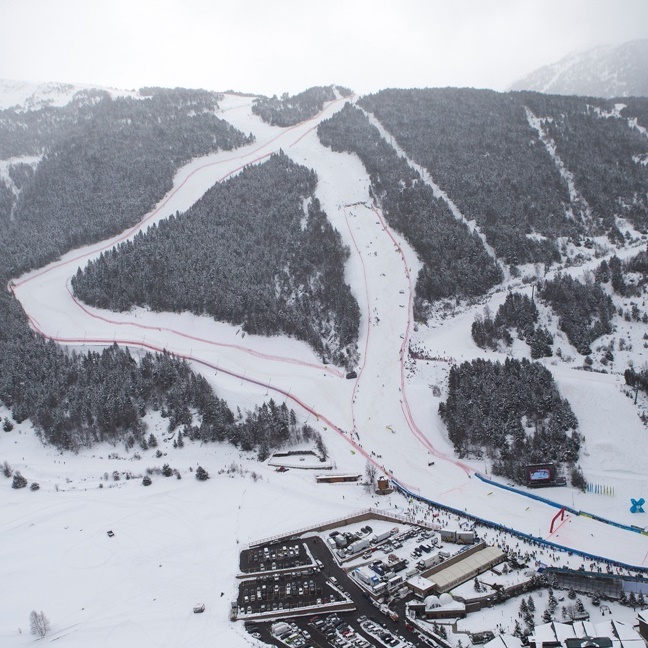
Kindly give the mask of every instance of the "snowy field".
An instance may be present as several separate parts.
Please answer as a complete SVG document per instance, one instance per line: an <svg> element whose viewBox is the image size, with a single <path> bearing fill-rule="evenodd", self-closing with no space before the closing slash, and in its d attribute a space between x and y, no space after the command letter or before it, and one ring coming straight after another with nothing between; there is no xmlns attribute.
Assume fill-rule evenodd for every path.
<svg viewBox="0 0 648 648"><path fill-rule="evenodd" d="M413 251L386 223L369 199L369 178L356 157L332 152L318 144L316 125L342 107L343 100L330 103L316 119L285 130L267 125L251 114L251 98L226 96L220 115L242 131L257 136L254 145L194 160L177 174L173 189L138 226L109 241L71 252L50 266L16 279L13 289L35 329L71 348L94 348L117 342L138 349L165 349L190 360L232 407L250 408L272 397L294 408L299 418L322 431L335 471L364 473L367 459L418 494L482 517L547 539L555 508L480 482L473 473L487 470L482 462L457 461L437 412L451 360L504 356L478 349L470 338L470 324L483 305L434 319L432 325L414 330L412 315L413 290L419 263ZM187 444L181 450L168 446L167 456L156 458L153 452L99 446L75 456L44 448L25 425L0 436L0 459L40 485L40 491L11 490L11 480L1 478L0 550L4 558L0 575L9 594L0 610L0 645L19 646L33 643L27 627L30 610L43 610L53 623L49 639L64 647L250 646L256 642L228 620L229 603L235 595L239 548L250 541L296 529L373 505L404 513L410 504L396 493L378 501L357 484L316 485L313 471L290 470L281 474L228 446ZM126 313L103 312L76 302L68 284L78 267L106 249L178 210L186 210L213 184L281 149L299 163L315 169L319 179L317 194L326 213L352 252L345 274L362 311L358 380L346 380L341 369L323 365L307 345L287 338L242 337L238 328L192 315L161 314L139 309ZM646 431L618 373L596 374L573 369L581 361L563 338L559 343L570 362L549 360L563 395L569 399L586 439L581 464L588 480L614 487L615 497L581 493L571 488L544 489L542 496L627 524L647 525L644 516L629 513L630 498L648 497L648 481L639 450ZM550 538L555 542L635 565L648 565L648 537L571 514ZM161 467L164 462L177 469L183 478L154 476L150 488L140 485L147 468ZM445 361L406 361L410 340ZM502 289L488 299L492 313L506 296ZM201 464L213 478L198 483L193 472ZM164 435L164 422L149 421L160 441ZM633 358L641 366L642 342L637 339ZM191 614L196 602L206 603L204 615ZM433 397L433 385L441 387L441 397Z"/></svg>

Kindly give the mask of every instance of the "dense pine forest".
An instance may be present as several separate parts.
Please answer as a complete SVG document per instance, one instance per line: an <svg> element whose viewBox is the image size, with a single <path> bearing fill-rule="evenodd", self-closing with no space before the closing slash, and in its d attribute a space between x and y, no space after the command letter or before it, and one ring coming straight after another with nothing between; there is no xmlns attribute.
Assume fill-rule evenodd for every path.
<svg viewBox="0 0 648 648"><path fill-rule="evenodd" d="M577 239L605 231L615 241L620 235L614 216L626 217L642 232L647 226L648 203L645 188L648 184L648 166L639 162L648 152L648 141L634 125L634 118L641 125L646 118L646 100L632 100L619 114L612 102L599 99L551 96L533 93L496 93L491 91L447 88L424 90L386 90L361 98L357 104L375 115L411 158L428 170L442 190L446 191L466 218L475 220L500 258L513 265L531 262L551 263L559 260L558 237ZM576 192L559 168L559 159L571 173Z"/></svg>
<svg viewBox="0 0 648 648"><path fill-rule="evenodd" d="M6 209L0 213L0 258L14 276L52 261L63 251L111 236L134 224L170 190L175 171L192 158L222 149L228 150L250 142L249 138L215 115L218 96L214 93L147 89L146 99L112 98L105 92L82 93L73 103L63 108L27 112L1 111L0 116L0 142L4 141L1 157L36 156L39 161L35 170L26 163L11 165L8 172L15 185L17 198L13 201L5 199ZM11 194L5 180L3 196ZM43 131L42 139L33 135Z"/></svg>
<svg viewBox="0 0 648 648"><path fill-rule="evenodd" d="M356 363L360 310L344 279L344 265L349 253L342 243L339 233L332 228L313 193L317 180L313 172L294 163L285 154L277 154L263 164L249 167L232 179L216 185L185 213L172 217L105 254L77 273L73 280L74 292L87 303L103 308L126 310L135 305L147 306L157 311L189 311L241 326L245 332L266 335L287 334L307 342L327 361L350 367Z"/></svg>
<svg viewBox="0 0 648 648"><path fill-rule="evenodd" d="M348 97L353 93L350 89L339 86L316 86L308 89L298 94L291 96L286 93L279 98L275 96L270 98L260 97L254 100L252 112L260 117L267 123L274 126L289 127L313 117L321 111L325 103L337 99L336 91L343 97Z"/></svg>
<svg viewBox="0 0 648 648"><path fill-rule="evenodd" d="M448 399L439 405L439 412L448 429L450 439L460 457L488 457L492 462L492 471L521 483L525 480L525 464L551 461L572 466L577 462L580 445L580 436L576 430L578 424L568 402L560 396L550 371L539 363L507 358L504 363L478 360L452 367L448 380Z"/></svg>

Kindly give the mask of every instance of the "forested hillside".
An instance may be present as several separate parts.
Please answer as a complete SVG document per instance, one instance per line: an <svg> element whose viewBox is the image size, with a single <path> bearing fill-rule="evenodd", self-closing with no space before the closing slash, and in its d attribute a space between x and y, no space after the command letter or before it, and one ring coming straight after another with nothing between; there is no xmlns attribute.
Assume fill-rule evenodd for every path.
<svg viewBox="0 0 648 648"><path fill-rule="evenodd" d="M614 216L627 217L640 231L646 228L646 187L648 183L648 167L640 162L648 152L648 139L622 115L617 113L613 103L603 100L551 96L532 93L498 93L482 90L433 89L429 90L387 90L361 98L359 105L373 113L414 160L426 168L468 219L475 219L498 255L511 264L557 261L559 257L555 238L597 234L606 230L614 240L620 236ZM634 99L626 116L645 115L646 100ZM573 185L561 170L556 155L573 176ZM556 153L549 152L554 143Z"/></svg>
<svg viewBox="0 0 648 648"><path fill-rule="evenodd" d="M227 182L216 185L185 213L170 218L102 256L77 273L72 283L76 294L89 304L115 310L127 310L134 305L148 306L157 311L189 311L241 326L246 332L264 335L286 334L308 342L325 360L350 367L355 363L360 311L344 279L344 264L348 256L337 231L332 228L314 195L316 178L313 172L294 163L285 154L277 154L263 164L249 167Z"/></svg>
<svg viewBox="0 0 648 648"><path fill-rule="evenodd" d="M222 149L230 149L246 143L250 140L214 114L218 97L214 93L147 89L147 99L113 99L105 92L83 94L72 105L56 109L42 109L35 114L6 111L0 117L0 141L6 141L1 154L3 159L19 156L42 156L35 170L21 162L7 165L17 198L14 204L5 198L6 207L0 218L4 225L0 231L0 254L14 275L53 260L64 250L111 236L134 224L156 204L172 186L173 176L177 168L192 158ZM9 196L6 184L2 196Z"/></svg>
<svg viewBox="0 0 648 648"><path fill-rule="evenodd" d="M78 244L102 239L138 221L169 190L176 168L193 156L244 144L250 139L213 115L218 96L204 91L148 89L141 91L148 100L112 99L104 92L81 93L69 106L22 112L4 110L0 116L0 156L12 185L0 183L0 207L5 207L0 218L0 284L57 257ZM276 407L259 409L236 419L225 402L217 398L204 380L192 373L186 363L167 355L146 355L139 363L125 350L114 347L101 353L71 354L32 332L19 303L4 289L0 293L0 400L9 408L15 421L31 420L45 441L62 448L73 449L100 441L147 444L147 437L142 420L148 409L160 410L169 420L169 430L178 430L178 434L207 441L226 440L263 453L312 431L298 428L291 414ZM198 415L199 425L192 425L192 412ZM34 158L27 163L21 161L25 155Z"/></svg>
<svg viewBox="0 0 648 648"><path fill-rule="evenodd" d="M503 278L497 264L487 253L479 237L453 216L445 203L434 196L432 189L422 181L418 173L409 166L381 136L379 132L359 109L347 104L342 110L319 126L318 135L323 144L337 151L353 152L359 156L370 175L374 195L378 200L389 223L393 228L402 233L418 254L424 264L416 282L417 316L424 317L426 304L439 299L454 296L474 296L483 294Z"/></svg>
<svg viewBox="0 0 648 648"><path fill-rule="evenodd" d="M352 94L351 90L338 86L317 86L308 89L298 94L291 96L286 93L279 98L275 96L270 98L264 97L256 98L253 103L252 112L271 125L285 127L291 126L313 117L322 110L325 102L335 100L337 91L341 96L346 97Z"/></svg>
<svg viewBox="0 0 648 648"><path fill-rule="evenodd" d="M622 245L648 231L648 100L628 99L621 105L594 99L469 90L386 90L349 103L317 129L320 142L333 150L357 154L370 176L372 197L389 225L405 237L423 264L416 281L415 316L422 323L435 312L437 302L479 299L504 280L502 261L510 266L512 278L530 270L516 267L535 262L536 301L512 292L495 314L477 318L471 331L479 347L508 352L515 336L527 342L532 358L560 356L554 334L585 356L584 367L601 369L614 358L614 316L643 324L648 316L638 300L647 282L645 252L624 261L612 256L581 281L567 274L540 279L541 269L566 261L565 250L585 243L592 256L608 253L601 235L607 234L610 246ZM316 175L280 153L211 189L186 213L173 215L102 256L74 277L73 287L79 297L94 306L122 310L138 305L156 310L204 314L262 335L289 335L308 343L323 359L348 368L356 364L360 311L343 276L349 253L315 197ZM7 282L77 246L106 238L134 224L164 196L178 167L193 157L246 144L252 139L217 117L219 95L209 92L151 88L141 91L142 99L112 98L102 90L79 93L67 107L0 112L0 280ZM32 419L46 440L69 449L104 439L146 442L141 420L148 409L162 411L181 438L229 440L263 455L272 447L311 432L298 429L290 413L271 405L237 418L184 363L167 356L147 356L141 361L114 347L101 354L70 355L32 333L19 306L9 293L0 293L0 311L4 324L0 336L0 397L17 420ZM518 470L513 455L546 459L548 443L556 461L575 462L578 452L575 418L553 395L555 387L534 364L454 368L449 399L441 410L459 454L475 455L486 438L499 471L515 478ZM326 102L351 92L330 86L254 102L253 112L269 123L286 127L313 117ZM368 118L367 111L383 125L410 159L425 168L462 213L456 214ZM472 388L473 381L504 386L473 390L467 410L460 382ZM508 400L524 391L536 409L518 410ZM560 414L559 421L543 410L542 391ZM485 427L463 434L470 417L483 420ZM499 416L505 416L505 439L493 437ZM644 373L635 371L628 380L644 388ZM618 346L630 344L619 335Z"/></svg>

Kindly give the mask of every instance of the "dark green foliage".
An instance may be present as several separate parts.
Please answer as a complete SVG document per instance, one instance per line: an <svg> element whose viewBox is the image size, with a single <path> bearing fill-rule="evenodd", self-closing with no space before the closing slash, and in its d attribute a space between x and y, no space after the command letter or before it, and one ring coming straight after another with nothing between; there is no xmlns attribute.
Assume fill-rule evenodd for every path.
<svg viewBox="0 0 648 648"><path fill-rule="evenodd" d="M285 154L277 154L263 164L249 167L233 179L215 186L186 213L165 220L101 256L73 278L74 292L86 302L100 307L123 311L135 305L147 306L157 311L190 311L241 326L246 332L264 335L287 334L306 341L325 358L338 364L353 364L360 317L359 307L344 279L344 263L349 254L313 195L316 183L315 173L294 163ZM308 214L304 214L304 201L308 201Z"/></svg>
<svg viewBox="0 0 648 648"><path fill-rule="evenodd" d="M474 341L481 349L489 348L493 350L497 350L501 339L508 347L512 344L513 340L508 330L503 327L496 327L495 322L488 312L482 317L477 315L471 327L471 334Z"/></svg>
<svg viewBox="0 0 648 648"><path fill-rule="evenodd" d="M648 249L644 249L632 257L623 260L614 255L609 261L603 260L595 272L595 280L601 283L610 282L615 293L621 296L631 297L641 295L648 281Z"/></svg>
<svg viewBox="0 0 648 648"><path fill-rule="evenodd" d="M23 488L27 486L27 479L23 477L19 471L16 471L13 476L12 488L19 489Z"/></svg>
<svg viewBox="0 0 648 648"><path fill-rule="evenodd" d="M447 193L467 219L476 221L499 256L511 264L534 262L551 262L560 259L554 238L577 234L583 227L565 216L565 205L570 202L567 187L557 170L554 162L528 120L522 95L479 90L445 88L418 90L385 90L362 98L358 104L373 113L410 157L427 169L442 190ZM528 236L536 233L548 238Z"/></svg>
<svg viewBox="0 0 648 648"><path fill-rule="evenodd" d="M336 96L333 86L316 86L308 89L294 96L289 96L286 92L278 99L276 95L271 98L262 97L255 99L252 108L252 112L271 125L285 127L294 125L313 117L321 111L325 102L334 100ZM341 95L346 96L344 92L352 93L343 87Z"/></svg>
<svg viewBox="0 0 648 648"><path fill-rule="evenodd" d="M553 352L551 346L553 343L553 337L545 327L538 327L533 334L529 342L531 349L531 355L532 359L537 359L543 357L549 357L553 355Z"/></svg>
<svg viewBox="0 0 648 648"><path fill-rule="evenodd" d="M538 311L534 301L526 295L519 293L511 292L507 294L505 302L498 309L495 319L495 323L496 327L512 328L516 330L520 338L527 340L533 335L535 325L538 319Z"/></svg>
<svg viewBox="0 0 648 648"><path fill-rule="evenodd" d="M198 466L196 470L196 479L200 481L204 481L209 479L209 474L202 466Z"/></svg>
<svg viewBox="0 0 648 648"><path fill-rule="evenodd" d="M621 261L618 257L615 256L610 259L609 264L610 277L611 285L615 293L622 296L626 295L627 291L627 288L623 274L623 265Z"/></svg>
<svg viewBox="0 0 648 648"><path fill-rule="evenodd" d="M150 477L151 476L145 475L142 480L142 484L145 486L149 486L153 483Z"/></svg>
<svg viewBox="0 0 648 648"><path fill-rule="evenodd" d="M357 108L347 104L341 111L318 127L318 135L323 144L337 151L355 152L361 159L371 178L373 192L381 204L385 217L393 228L402 233L418 254L424 264L416 282L417 308L422 307L421 300L431 301L452 296L474 296L483 294L502 279L500 268L487 253L477 234L469 231L466 225L454 218L445 202L435 197L433 191L394 149L381 137L379 132Z"/></svg>
<svg viewBox="0 0 648 648"><path fill-rule="evenodd" d="M624 373L624 377L627 385L648 394L648 370L643 369L637 373L634 368L627 368Z"/></svg>
<svg viewBox="0 0 648 648"><path fill-rule="evenodd" d="M593 98L550 96L533 93L522 93L520 97L538 116L546 118L545 128L556 144L556 152L573 175L577 187L591 208L594 217L616 236L615 216L620 216L631 221L635 227L641 230L648 228L648 198L645 193L648 180L648 167L637 162L647 151L646 140L638 130L631 127L627 120L645 111L648 103L645 99L633 99L621 113L621 118L615 116L614 101Z"/></svg>
<svg viewBox="0 0 648 648"><path fill-rule="evenodd" d="M524 359L520 361L507 358L504 364L477 359L451 368L448 383L448 399L439 405L439 412L448 429L448 434L459 456L482 456L485 452L493 461L493 471L521 483L525 478L524 465L532 463L548 462L576 462L581 440L576 430L578 423L567 401L560 396L550 372L543 366Z"/></svg>
<svg viewBox="0 0 648 648"><path fill-rule="evenodd" d="M13 424L6 416L3 421L2 428L5 432L9 432L13 430Z"/></svg>
<svg viewBox="0 0 648 648"><path fill-rule="evenodd" d="M499 339L509 346L513 343L508 329L516 329L518 337L531 343L536 333L535 324L538 319L538 312L534 302L528 297L520 293L508 293L504 303L500 306L494 319L486 312L483 318L477 317L473 323L471 331L473 339L479 347L497 350Z"/></svg>
<svg viewBox="0 0 648 648"><path fill-rule="evenodd" d="M538 297L549 303L560 318L559 326L565 333L578 352L584 355L591 353L590 344L602 335L611 333L612 329L610 321L615 311L612 299L604 292L599 284L584 284L568 275L557 274L556 279L539 284Z"/></svg>
<svg viewBox="0 0 648 648"><path fill-rule="evenodd" d="M0 347L2 371L0 375L0 398L12 411L13 420L20 422L29 418L46 441L62 449L74 449L102 441L113 443L132 437L138 440L145 438L146 431L141 419L149 409L158 409L167 413L170 431L191 421L191 411L196 411L201 421L198 438L204 442L227 442L244 444L246 448L252 450L264 442L271 448L290 440L310 437L310 428L299 429L292 414L284 404L281 408L268 404L260 415L250 411L244 421L237 424L225 401L216 397L206 380L190 370L187 363L167 354L145 354L138 363L127 350L114 345L99 353L91 352L86 355L68 354L52 342L48 342L29 330L17 302L6 293L0 292L0 304L10 316L0 330ZM288 433L277 434L271 424L272 415L277 417L276 426L284 431L287 420ZM147 443L152 447L158 445L154 435L150 433Z"/></svg>
<svg viewBox="0 0 648 648"><path fill-rule="evenodd" d="M571 470L570 481L571 485L583 491L585 491L587 484L586 480L583 474L582 470L578 465L574 465Z"/></svg>
<svg viewBox="0 0 648 648"><path fill-rule="evenodd" d="M0 179L0 223L4 228L9 223L12 210L15 203L15 195L11 189L4 180Z"/></svg>

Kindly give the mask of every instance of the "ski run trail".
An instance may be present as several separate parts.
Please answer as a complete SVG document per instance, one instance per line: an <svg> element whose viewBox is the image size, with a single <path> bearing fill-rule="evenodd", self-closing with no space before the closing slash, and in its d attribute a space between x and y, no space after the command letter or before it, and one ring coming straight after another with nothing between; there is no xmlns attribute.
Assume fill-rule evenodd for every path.
<svg viewBox="0 0 648 648"><path fill-rule="evenodd" d="M348 99L333 100L316 118L290 128L269 127L251 113L251 98L226 94L219 116L257 139L252 145L196 159L178 171L171 192L135 227L110 240L70 252L52 264L16 279L11 287L36 331L72 349L99 349L116 342L136 350L165 350L187 359L234 408L249 409L271 398L295 408L298 418L321 431L337 472L364 473L367 460L417 494L528 534L547 538L557 508L480 481L474 474L486 469L484 462L457 460L437 412L450 364L479 357L503 359L503 355L478 349L470 337L470 324L482 307L469 308L415 327L412 317L414 286L421 263L405 240L390 228L370 197L368 175L357 156L333 152L318 143L316 125L339 110ZM247 646L251 640L226 620L229 601L234 597L240 545L374 505L405 513L410 503L396 493L380 500L357 485L316 486L312 471L291 470L283 475L230 447L199 447L189 443L181 450L170 449L165 462L206 466L213 478L203 485L188 477L180 482L159 479L147 490L138 481L121 481L113 488L96 490L111 448L86 450L69 457L44 446L25 428L15 443L0 438L0 456L42 485L40 492L26 496L5 486L6 497L0 530L2 552L18 571L16 593L0 613L0 644L28 645L27 617L31 609L43 610L56 621L61 646L175 646L208 645ZM351 252L344 274L361 308L358 377L348 381L342 369L323 364L306 344L284 337L241 336L239 328L190 314L155 313L140 308L120 314L80 304L70 290L70 277L89 260L173 213L185 211L215 183L229 179L247 165L261 163L280 149L295 161L317 171L316 196ZM628 511L630 499L648 495L642 452L646 432L617 375L576 372L570 364L552 364L561 392L571 403L586 439L581 464L590 479L615 487L614 498L563 488L544 489L543 497L626 524L642 524ZM549 539L560 544L633 565L648 565L648 537L582 516L570 515ZM187 608L203 599L217 612L197 620L186 615ZM425 348L433 361L415 361L407 358L410 341ZM121 524L126 530L106 549L105 529ZM145 451L143 462L110 468L141 470L157 461ZM502 288L487 299L493 313L507 292ZM240 473L215 475L233 462L243 467ZM564 554L559 564L577 566L582 562ZM441 387L441 397L434 397L431 386ZM249 479L250 470L262 479Z"/></svg>

